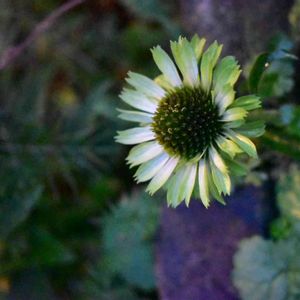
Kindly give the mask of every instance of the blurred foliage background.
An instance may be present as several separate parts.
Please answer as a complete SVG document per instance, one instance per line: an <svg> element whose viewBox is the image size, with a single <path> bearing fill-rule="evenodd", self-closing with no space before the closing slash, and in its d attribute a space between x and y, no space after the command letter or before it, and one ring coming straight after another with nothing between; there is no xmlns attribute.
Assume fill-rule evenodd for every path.
<svg viewBox="0 0 300 300"><path fill-rule="evenodd" d="M165 43L178 35L179 29L174 12L175 6L158 1L114 0L93 0L74 8L56 21L46 33L40 35L20 57L9 66L0 72L0 179L0 295L6 299L61 299L155 299L152 242L158 221L159 208L157 199L150 199L138 190L133 190L132 175L125 165L124 160L127 149L122 149L113 139L116 129L126 126L116 118L116 105L122 82L129 68L150 74L156 73L149 48L159 43ZM57 0L35 1L12 1L0 0L0 55L6 49L23 41L39 22L65 2Z"/></svg>
<svg viewBox="0 0 300 300"><path fill-rule="evenodd" d="M152 76L158 75L149 50L158 43L168 50L169 39L175 39L184 32L178 12L179 1L140 0L90 0L72 10L57 20L46 33L40 35L15 61L0 71L0 299L98 299L111 300L158 299L154 273L154 247L162 204L160 196L150 198L132 182L132 173L124 163L128 148L116 144L113 138L117 129L125 128L126 124L115 117L118 97L125 75L129 69ZM300 2L296 1L289 15L291 34L269 37L269 48L258 57L250 57L245 64L244 78L240 85L240 93L249 89L263 97L268 113L261 112L260 117L267 121L267 133L258 142L262 166L250 165L251 170L246 181L259 184L268 176L279 183L277 198L272 205L279 207L280 215L271 225L269 243L258 237L240 247L246 250L235 259L234 282L243 295L256 288L255 284L251 287L238 278L247 278L249 283L264 267L267 272L272 261L258 266L245 275L245 265L252 265L251 258L265 255L273 247L280 258L276 260L297 259L287 250L293 247L299 249L299 224L299 171L296 165L290 169L293 180L287 182L282 177L292 159L300 160L300 123L298 62L292 53L297 53L299 38ZM65 2L58 0L0 0L0 55L9 47L23 41L39 22ZM297 277L283 277L280 289L287 286L292 299L298 299ZM272 279L278 270L274 267L266 276ZM285 267L279 264L278 273Z"/></svg>

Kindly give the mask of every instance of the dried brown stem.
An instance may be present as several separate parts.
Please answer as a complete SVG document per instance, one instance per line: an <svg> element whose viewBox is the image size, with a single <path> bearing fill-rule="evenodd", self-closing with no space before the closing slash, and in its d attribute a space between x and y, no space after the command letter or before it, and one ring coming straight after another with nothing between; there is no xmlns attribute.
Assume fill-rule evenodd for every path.
<svg viewBox="0 0 300 300"><path fill-rule="evenodd" d="M55 10L48 16L44 20L37 24L33 31L31 32L25 40L18 45L10 47L4 51L0 58L0 70L4 69L9 65L13 63L38 37L46 31L63 15L77 6L85 2L87 0L70 0Z"/></svg>

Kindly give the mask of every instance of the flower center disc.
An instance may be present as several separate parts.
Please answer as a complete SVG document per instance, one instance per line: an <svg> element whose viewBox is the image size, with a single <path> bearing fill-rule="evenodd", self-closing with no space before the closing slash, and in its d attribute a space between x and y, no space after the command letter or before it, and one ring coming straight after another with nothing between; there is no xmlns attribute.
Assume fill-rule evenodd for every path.
<svg viewBox="0 0 300 300"><path fill-rule="evenodd" d="M213 104L210 96L205 94L200 88L183 87L169 93L161 100L154 116L152 127L158 141L170 155L179 155L187 159L191 159L200 154L210 145L214 142L216 138L222 131L222 124L218 112L217 106Z"/></svg>

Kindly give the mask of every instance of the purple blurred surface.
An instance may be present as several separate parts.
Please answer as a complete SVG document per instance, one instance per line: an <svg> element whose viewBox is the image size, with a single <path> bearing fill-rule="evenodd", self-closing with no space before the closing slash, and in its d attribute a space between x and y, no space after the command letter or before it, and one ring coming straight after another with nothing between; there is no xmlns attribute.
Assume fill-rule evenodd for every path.
<svg viewBox="0 0 300 300"><path fill-rule="evenodd" d="M249 187L237 190L227 201L227 206L223 206L215 202L209 209L205 209L197 200L193 200L189 208L182 205L176 209L164 208L161 218L161 225L156 250L156 271L161 300L229 300L238 299L237 293L231 282L232 257L236 250L239 242L242 238L248 237L256 233L261 233L264 221L261 206L264 193L261 188Z"/></svg>

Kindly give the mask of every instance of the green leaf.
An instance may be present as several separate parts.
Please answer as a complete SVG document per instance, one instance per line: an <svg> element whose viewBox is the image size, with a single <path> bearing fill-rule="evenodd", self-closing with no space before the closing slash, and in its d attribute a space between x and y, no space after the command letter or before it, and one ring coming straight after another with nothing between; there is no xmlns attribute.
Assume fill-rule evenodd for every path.
<svg viewBox="0 0 300 300"><path fill-rule="evenodd" d="M273 151L277 151L282 153L297 160L300 160L300 142L299 138L292 135L288 132L288 130L280 128L275 126L273 127L269 126L266 131L265 133L260 139L264 145Z"/></svg>
<svg viewBox="0 0 300 300"><path fill-rule="evenodd" d="M271 62L269 67L264 73L259 84L258 90L257 92L260 96L264 98L269 97L281 97L291 91L294 85L294 81L293 77L294 73L294 62L286 59L282 59Z"/></svg>
<svg viewBox="0 0 300 300"><path fill-rule="evenodd" d="M129 283L135 286L145 289L149 289L154 288L155 284L153 267L154 265L154 259L151 241L158 225L158 212L159 214L158 203L147 194L139 194L132 195L131 199L123 199L118 206L114 208L111 214L106 216L103 222L103 256L101 260L104 265L109 269L111 274L119 275Z"/></svg>
<svg viewBox="0 0 300 300"><path fill-rule="evenodd" d="M276 243L265 240L258 236L256 236L242 241L237 252L234 257L233 283L238 290L242 300L264 300L268 299L273 300L297 300L300 296L300 259L299 255L300 247L300 241L295 239L282 240Z"/></svg>
<svg viewBox="0 0 300 300"><path fill-rule="evenodd" d="M256 91L258 95L264 98L269 97L281 97L285 94L291 91L294 84L293 76L295 67L295 59L297 59L294 55L290 53L293 47L292 41L287 37L283 35L279 35L272 39L271 47L269 47L269 56L266 62L267 68L262 73L256 87L257 87ZM261 66L261 70L263 70L263 63Z"/></svg>
<svg viewBox="0 0 300 300"><path fill-rule="evenodd" d="M272 238L276 240L284 239L288 238L292 231L292 226L290 222L284 217L280 217L271 222L270 231Z"/></svg>
<svg viewBox="0 0 300 300"><path fill-rule="evenodd" d="M269 53L262 53L257 57L251 70L250 73L249 77L248 82L249 91L252 93L257 93L258 89L258 86L262 76L268 65L269 59Z"/></svg>
<svg viewBox="0 0 300 300"><path fill-rule="evenodd" d="M289 170L288 174L282 174L279 181L277 185L277 201L281 214L286 218L293 223L300 222L300 170L296 165L292 165Z"/></svg>

